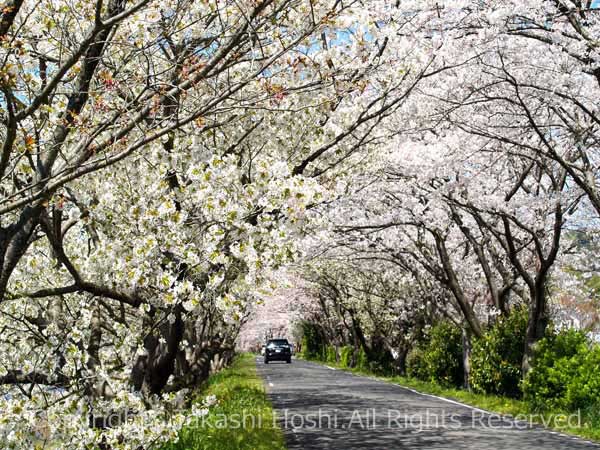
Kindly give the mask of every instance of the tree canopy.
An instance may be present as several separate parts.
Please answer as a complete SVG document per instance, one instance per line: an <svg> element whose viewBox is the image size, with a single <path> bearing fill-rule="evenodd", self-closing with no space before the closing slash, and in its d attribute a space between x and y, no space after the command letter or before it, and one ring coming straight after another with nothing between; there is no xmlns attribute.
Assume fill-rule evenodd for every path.
<svg viewBox="0 0 600 450"><path fill-rule="evenodd" d="M190 417L183 414L191 390L207 377L212 359L230 357L237 335L257 304L285 283L283 267L300 276L330 337L342 343L348 332L367 352L381 345L400 358L410 341L436 317L446 317L469 335L480 336L488 322L522 304L528 310L524 370L529 370L534 344L542 338L563 294L587 300L593 293L585 281L596 273L588 254L595 255L600 198L598 191L600 104L600 11L591 0L432 1L226 0L9 0L0 9L0 139L0 443L7 448L30 448L59 441L69 448L150 448L173 438Z"/></svg>

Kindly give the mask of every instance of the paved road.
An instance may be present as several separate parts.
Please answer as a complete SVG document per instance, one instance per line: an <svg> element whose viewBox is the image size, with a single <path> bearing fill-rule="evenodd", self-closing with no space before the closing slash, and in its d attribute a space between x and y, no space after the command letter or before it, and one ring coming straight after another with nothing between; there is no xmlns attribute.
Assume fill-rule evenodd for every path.
<svg viewBox="0 0 600 450"><path fill-rule="evenodd" d="M441 449L454 450L569 450L600 449L600 445L558 434L536 426L530 426L525 422L515 422L439 398L418 393L396 385L354 375L313 363L296 360L290 365L283 363L263 364L261 359L257 359L258 372L264 377L269 395L277 412L280 425L284 428L289 450L310 450L317 449L354 450L370 449L393 450Z"/></svg>

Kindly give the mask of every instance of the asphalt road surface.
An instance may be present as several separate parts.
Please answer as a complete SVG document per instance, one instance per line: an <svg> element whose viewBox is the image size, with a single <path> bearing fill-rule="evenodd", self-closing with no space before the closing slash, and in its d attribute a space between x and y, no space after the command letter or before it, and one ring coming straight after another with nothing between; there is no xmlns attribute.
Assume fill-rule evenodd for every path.
<svg viewBox="0 0 600 450"><path fill-rule="evenodd" d="M569 450L600 449L600 445L556 433L524 421L515 421L433 396L418 393L393 384L355 375L318 364L296 360L292 364L278 363L263 364L262 358L257 358L257 369L264 379L266 387L277 414L279 423L284 430L289 450L309 450L318 449L355 450L369 449L394 450L440 449L457 450ZM571 417L572 424L577 424L577 417Z"/></svg>

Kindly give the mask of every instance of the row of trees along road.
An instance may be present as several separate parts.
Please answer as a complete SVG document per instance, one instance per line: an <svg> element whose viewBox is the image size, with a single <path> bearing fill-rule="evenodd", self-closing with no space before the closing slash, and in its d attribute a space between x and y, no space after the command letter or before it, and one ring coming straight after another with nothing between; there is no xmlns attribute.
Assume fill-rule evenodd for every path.
<svg viewBox="0 0 600 450"><path fill-rule="evenodd" d="M306 207L324 202L345 166L355 164L380 137L376 129L402 106L421 79L435 75L429 43L415 47L415 37L430 19L429 9L409 13L419 20L400 19L408 9L379 2L291 0L205 1L181 0L10 0L3 3L0 18L1 57L0 246L0 441L2 448L151 448L175 437L185 421L206 411L195 407L187 418L178 409L186 404L189 391L205 379L215 355L226 360L251 307L272 285L271 272L299 255L299 239L310 219Z"/></svg>
<svg viewBox="0 0 600 450"><path fill-rule="evenodd" d="M591 1L559 1L457 2L433 9L429 32L435 76L421 80L402 111L380 127L379 133L387 135L385 144L377 144L368 164L350 170L338 197L319 211L329 231L307 241L310 250L303 271L311 285L308 290L319 309L312 319L328 343L336 346L351 345L371 356L382 348L394 355L398 370L405 371L406 355L429 325L443 320L452 321L463 333L463 353L467 382L472 338L481 338L488 326L522 305L527 309L527 325L521 365L523 376L529 372L536 343L545 335L549 323L565 315L558 306L563 297L573 297L581 306L595 301L588 281L597 275L595 260L599 207L598 196L600 66L599 53L600 9Z"/></svg>

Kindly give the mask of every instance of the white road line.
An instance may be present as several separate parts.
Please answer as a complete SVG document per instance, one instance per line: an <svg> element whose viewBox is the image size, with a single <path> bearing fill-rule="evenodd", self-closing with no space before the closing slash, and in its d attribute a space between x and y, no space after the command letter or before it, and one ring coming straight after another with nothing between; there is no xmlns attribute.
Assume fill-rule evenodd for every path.
<svg viewBox="0 0 600 450"><path fill-rule="evenodd" d="M324 366L327 368L331 370L338 370L334 368L329 366Z"/></svg>
<svg viewBox="0 0 600 450"><path fill-rule="evenodd" d="M474 407L470 405L434 395L421 392L396 383L391 383L418 395L430 397L460 406L462 406L478 412L494 416L499 416L503 418L509 418L508 414L504 414L496 413ZM581 437L575 436L552 430L543 426L540 428L549 433L573 440L593 445L600 448L599 444ZM516 424L526 424L529 422L519 421L512 418L512 422ZM382 381L370 377L368 377L375 380Z"/></svg>
<svg viewBox="0 0 600 450"><path fill-rule="evenodd" d="M400 384L396 384L399 386L409 391L419 395L434 398L440 400L460 406L466 407L473 410L486 414L491 415L499 415L498 413L494 413L489 411L474 407L470 405L459 402L449 399L431 394L423 393L411 388L409 388Z"/></svg>
<svg viewBox="0 0 600 450"><path fill-rule="evenodd" d="M395 385L418 395L429 397L460 406L482 413L494 416L500 416L504 418L508 418L509 414L504 414L492 412L463 403L431 394L424 393L400 384L380 379L374 377L346 372L352 375L369 379L371 380L383 383ZM546 432L576 441L592 445L600 449L600 445L596 442L577 436L570 435L559 431L555 431L542 425L539 426ZM518 421L513 418L512 420L514 424L527 423L523 421ZM324 365L327 368L333 370L338 370L337 369Z"/></svg>

